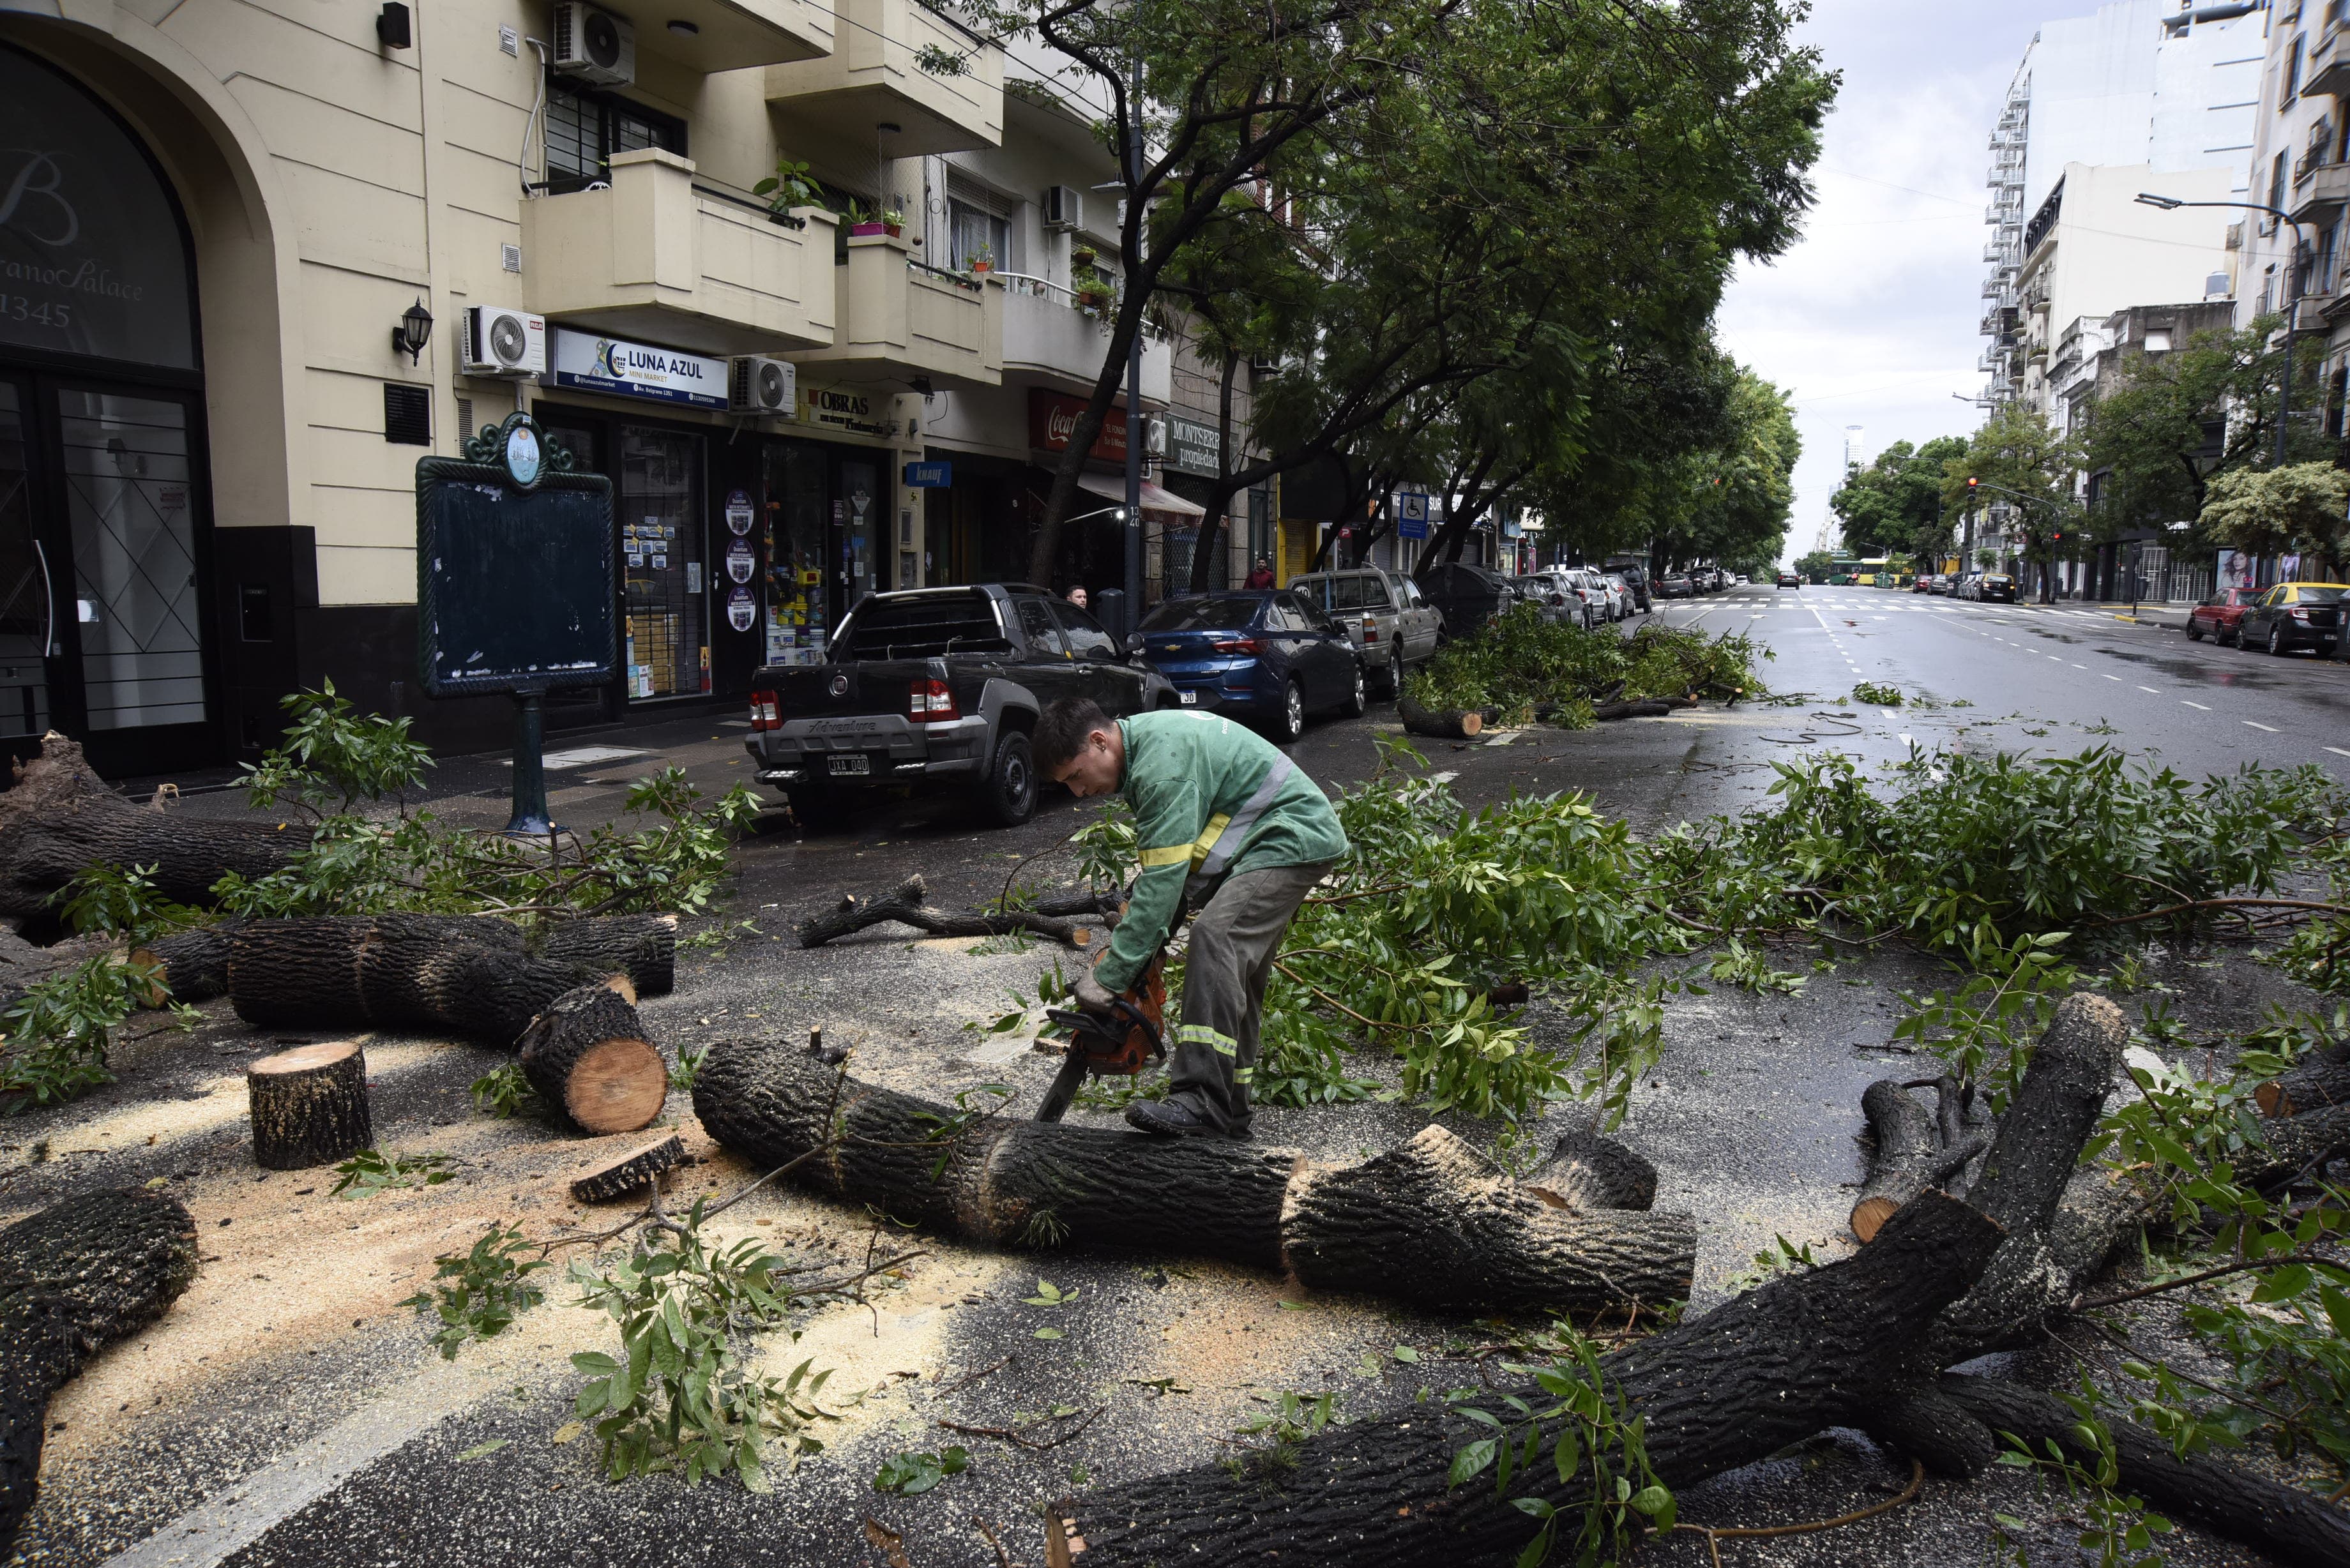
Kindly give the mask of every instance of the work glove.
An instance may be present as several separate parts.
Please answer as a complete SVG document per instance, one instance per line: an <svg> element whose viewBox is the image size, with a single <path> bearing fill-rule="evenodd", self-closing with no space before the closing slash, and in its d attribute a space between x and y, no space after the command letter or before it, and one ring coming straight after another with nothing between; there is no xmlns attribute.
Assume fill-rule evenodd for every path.
<svg viewBox="0 0 2350 1568"><path fill-rule="evenodd" d="M1074 997L1078 1006L1086 1012L1106 1016L1111 1013L1115 998L1112 992L1101 984L1089 970L1079 974L1075 981Z"/></svg>

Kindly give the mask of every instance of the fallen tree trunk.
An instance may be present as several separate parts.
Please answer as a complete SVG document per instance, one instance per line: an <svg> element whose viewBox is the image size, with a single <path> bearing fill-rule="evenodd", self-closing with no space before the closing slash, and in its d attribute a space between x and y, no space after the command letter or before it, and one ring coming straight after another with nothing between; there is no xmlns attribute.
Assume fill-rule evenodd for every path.
<svg viewBox="0 0 2350 1568"><path fill-rule="evenodd" d="M620 972L628 974L639 997L664 995L673 991L678 920L672 914L591 917L555 922L541 928L536 949L543 958L597 973Z"/></svg>
<svg viewBox="0 0 2350 1568"><path fill-rule="evenodd" d="M50 897L92 864L143 867L162 897L183 903L210 904L212 887L229 872L255 878L281 868L309 843L310 834L294 822L216 820L136 805L109 790L85 761L79 744L53 731L44 737L40 757L13 765L15 785L0 795L0 914L54 920Z"/></svg>
<svg viewBox="0 0 2350 1568"><path fill-rule="evenodd" d="M131 961L149 965L161 1000L188 1003L224 995L228 989L228 963L233 934L242 922L229 921L215 926L196 928L157 938L130 950Z"/></svg>
<svg viewBox="0 0 2350 1568"><path fill-rule="evenodd" d="M198 1251L193 1221L177 1200L141 1189L105 1189L68 1199L0 1231L0 1560L8 1557L21 1520L36 1499L48 1401L98 1351L159 1318L195 1277Z"/></svg>
<svg viewBox="0 0 2350 1568"><path fill-rule="evenodd" d="M801 947L809 950L876 924L896 921L916 927L934 936L983 937L1025 931L1045 936L1071 948L1087 945L1089 933L1073 920L1030 911L955 912L928 907L923 878L917 873L879 898L862 900L846 894L836 905L802 919L794 929Z"/></svg>
<svg viewBox="0 0 2350 1568"><path fill-rule="evenodd" d="M661 1113L668 1089L667 1065L647 1037L629 995L626 975L614 975L608 980L579 986L554 999L520 1035L516 1062L545 1104L560 1109L575 1127L594 1135L636 1131L650 1124Z"/></svg>
<svg viewBox="0 0 2350 1568"><path fill-rule="evenodd" d="M1695 706L1694 700L1682 700L1654 698L1632 700L1594 704L1592 711L1595 720L1606 722L1638 717L1664 716L1679 708Z"/></svg>
<svg viewBox="0 0 2350 1568"><path fill-rule="evenodd" d="M2315 1497L2215 1458L2180 1461L2169 1442L2124 1418L2106 1417L2119 1469L2118 1490L2136 1494L2169 1517L2191 1522L2230 1539L2257 1547L2294 1568L2350 1568L2350 1515ZM1950 1407L1988 1436L2010 1432L2044 1455L2046 1442L2054 1441L2077 1461L2095 1466L2098 1458L2074 1433L2079 1419L2070 1406L2053 1396L1995 1378L1945 1375L1937 1387Z"/></svg>
<svg viewBox="0 0 2350 1568"><path fill-rule="evenodd" d="M1595 1311L1636 1302L1656 1306L1686 1296L1694 1268L1695 1228L1689 1217L1605 1210L1576 1213L1524 1190L1448 1132L1431 1126L1405 1146L1348 1168L1315 1167L1294 1152L1211 1139L1159 1139L1126 1132L993 1117L967 1121L952 1108L857 1081L792 1045L738 1040L713 1044L693 1088L694 1106L705 1128L724 1146L767 1168L815 1154L795 1173L813 1188L979 1244L1020 1248L1090 1245L1220 1258L1291 1273L1305 1287L1372 1293L1431 1307L1489 1311Z"/></svg>
<svg viewBox="0 0 2350 1568"><path fill-rule="evenodd" d="M2350 1156L2350 1106L2333 1106L2288 1117L2264 1119L2260 1129L2266 1146L2256 1159L2252 1151L2247 1151L2244 1176L2257 1186L2267 1187L2291 1179L2334 1158Z"/></svg>
<svg viewBox="0 0 2350 1568"><path fill-rule="evenodd" d="M1988 1146L1982 1134L1958 1136L1953 1094L1946 1093L1938 1116L1929 1116L1899 1080L1879 1080L1864 1090L1862 1106L1873 1139L1867 1175L1847 1220L1854 1233L1864 1244L1871 1240L1892 1212L1927 1189L1945 1185Z"/></svg>
<svg viewBox="0 0 2350 1568"><path fill-rule="evenodd" d="M1665 1484L1675 1489L1762 1458L1827 1426L1858 1424L1875 1408L1924 1385L1919 1356L1925 1329L1939 1310L1963 1292L2000 1242L1999 1226L1953 1199L1929 1192L1894 1215L1873 1243L1847 1261L1773 1281L1696 1320L1602 1358L1607 1392L1644 1422L1648 1460ZM1350 1568L1438 1568L1510 1560L1534 1533L1534 1524L1483 1476L1459 1490L1446 1484L1455 1451L1491 1431L1418 1404L1396 1415L1363 1420L1296 1445L1277 1486L1241 1467L1211 1465L1101 1489L1081 1499L1078 1515L1088 1568L1180 1563L1347 1563ZM1544 1446L1543 1459L1520 1471L1509 1492L1540 1498L1572 1518L1584 1502L1587 1464L1562 1484ZM1529 1378L1504 1375L1483 1403L1499 1412L1507 1395L1545 1408L1557 1401ZM1522 1422L1502 1437L1522 1440Z"/></svg>
<svg viewBox="0 0 2350 1568"><path fill-rule="evenodd" d="M2333 1106L2350 1106L2350 1044L2311 1054L2284 1074L2259 1086L2254 1096L2265 1116L2288 1117Z"/></svg>
<svg viewBox="0 0 2350 1568"><path fill-rule="evenodd" d="M575 1200L584 1204L597 1204L639 1193L668 1170L682 1163L685 1158L682 1140L673 1134L655 1143L640 1147L571 1182L569 1190Z"/></svg>
<svg viewBox="0 0 2350 1568"><path fill-rule="evenodd" d="M1556 1141L1551 1159L1522 1180L1521 1187L1535 1195L1575 1210L1609 1209L1646 1211L1653 1207L1659 1175L1648 1159L1617 1141L1585 1131L1563 1136Z"/></svg>
<svg viewBox="0 0 2350 1568"><path fill-rule="evenodd" d="M1398 716L1408 732L1429 738L1460 740L1474 738L1482 732L1485 722L1482 713L1476 710L1430 711L1408 697L1399 697L1397 704Z"/></svg>

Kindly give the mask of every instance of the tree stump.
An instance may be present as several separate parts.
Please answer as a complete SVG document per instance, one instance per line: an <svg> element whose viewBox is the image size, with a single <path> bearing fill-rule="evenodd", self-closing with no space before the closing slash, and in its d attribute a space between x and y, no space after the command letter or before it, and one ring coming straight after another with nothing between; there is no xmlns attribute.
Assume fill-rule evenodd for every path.
<svg viewBox="0 0 2350 1568"><path fill-rule="evenodd" d="M337 1042L298 1047L255 1061L246 1071L255 1163L268 1169L298 1169L340 1161L372 1144L364 1052L353 1042Z"/></svg>
<svg viewBox="0 0 2350 1568"><path fill-rule="evenodd" d="M597 1135L639 1130L660 1116L668 1091L668 1066L644 1034L640 1020L620 989L626 977L615 976L611 981L580 986L554 999L521 1034L517 1060L525 1075L546 1104L559 1108L579 1128Z"/></svg>
<svg viewBox="0 0 2350 1568"><path fill-rule="evenodd" d="M639 1147L574 1181L569 1188L573 1199L584 1204L598 1204L639 1192L668 1170L683 1162L684 1149L681 1137L672 1136Z"/></svg>

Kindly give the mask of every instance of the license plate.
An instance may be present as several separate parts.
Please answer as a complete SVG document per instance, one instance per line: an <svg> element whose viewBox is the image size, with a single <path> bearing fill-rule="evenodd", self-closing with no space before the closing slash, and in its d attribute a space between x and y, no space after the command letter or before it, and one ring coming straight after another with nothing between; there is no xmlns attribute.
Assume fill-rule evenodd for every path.
<svg viewBox="0 0 2350 1568"><path fill-rule="evenodd" d="M870 762L867 756L860 754L834 754L828 758L829 773L835 775L866 775L870 774Z"/></svg>
<svg viewBox="0 0 2350 1568"><path fill-rule="evenodd" d="M1198 692L1189 690L1179 692L1180 702L1184 705L1196 705L1198 701Z"/></svg>

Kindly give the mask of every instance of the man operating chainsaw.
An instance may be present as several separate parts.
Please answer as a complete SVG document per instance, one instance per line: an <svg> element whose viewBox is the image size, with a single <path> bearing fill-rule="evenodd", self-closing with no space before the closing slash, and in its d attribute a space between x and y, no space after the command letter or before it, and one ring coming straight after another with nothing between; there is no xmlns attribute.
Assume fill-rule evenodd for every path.
<svg viewBox="0 0 2350 1568"><path fill-rule="evenodd" d="M1167 941L1186 906L1194 907L1168 1098L1133 1103L1126 1116L1132 1126L1156 1135L1247 1137L1250 1120L1247 1082L1256 1059L1263 996L1275 953L1298 905L1348 846L1327 796L1296 764L1261 737L1221 717L1175 709L1112 721L1089 699L1064 698L1045 711L1032 741L1038 771L1083 797L1122 792L1137 818L1141 871L1106 955L1076 983L1076 1000L1088 1012L1106 1015Z"/></svg>

